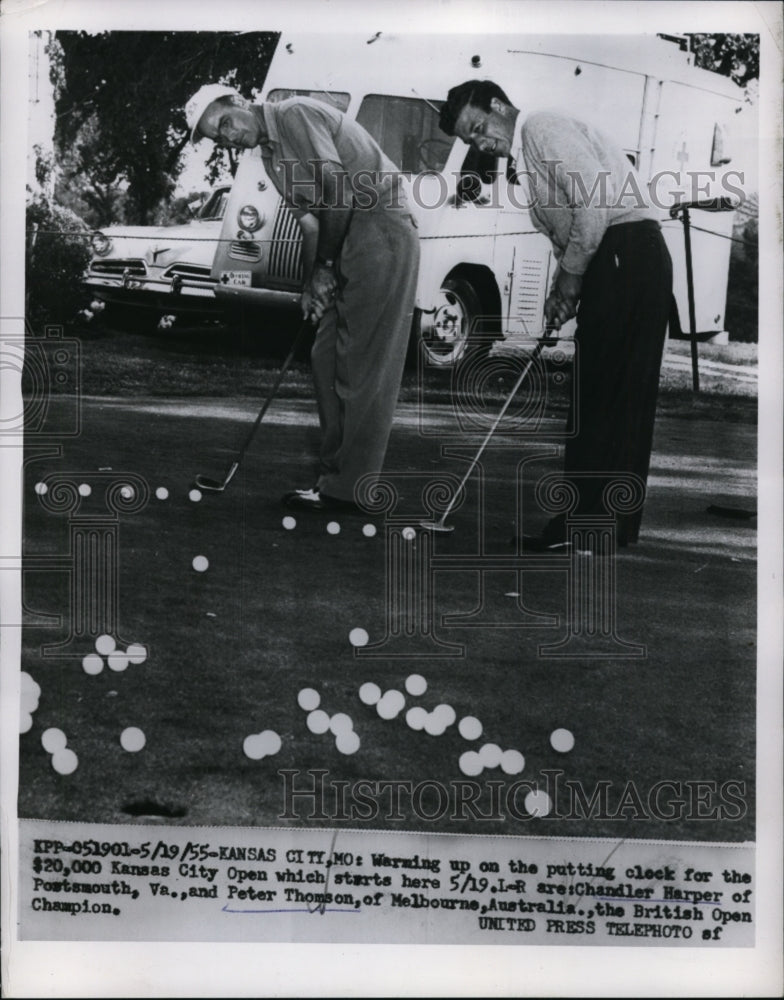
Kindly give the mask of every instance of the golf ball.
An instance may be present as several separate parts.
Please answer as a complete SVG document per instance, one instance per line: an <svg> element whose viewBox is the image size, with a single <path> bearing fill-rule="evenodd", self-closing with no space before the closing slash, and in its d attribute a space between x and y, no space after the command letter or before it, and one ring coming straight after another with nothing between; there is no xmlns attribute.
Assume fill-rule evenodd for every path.
<svg viewBox="0 0 784 1000"><path fill-rule="evenodd" d="M145 746L146 738L142 730L136 727L128 727L120 734L120 743L123 749L129 752L138 752Z"/></svg>
<svg viewBox="0 0 784 1000"><path fill-rule="evenodd" d="M364 536L370 538L375 536L377 532L376 526L370 523L368 523L363 526L362 531Z"/></svg>
<svg viewBox="0 0 784 1000"><path fill-rule="evenodd" d="M310 712L318 708L320 701L320 696L316 690L311 688L306 688L299 691L297 699L299 707L305 711Z"/></svg>
<svg viewBox="0 0 784 1000"><path fill-rule="evenodd" d="M462 773L468 776L478 776L483 771L483 766L479 757L479 754L473 751L466 751L459 757L459 766Z"/></svg>
<svg viewBox="0 0 784 1000"><path fill-rule="evenodd" d="M510 749L503 752L501 756L500 763L501 769L507 774L512 775L520 773L524 770L525 760L522 754L518 750Z"/></svg>
<svg viewBox="0 0 784 1000"><path fill-rule="evenodd" d="M192 562L193 569L199 572L205 572L209 566L209 561L204 555L197 555Z"/></svg>
<svg viewBox="0 0 784 1000"><path fill-rule="evenodd" d="M352 646L357 647L362 647L368 644L369 638L368 632L362 628L358 627L351 630L349 634L349 640Z"/></svg>
<svg viewBox="0 0 784 1000"><path fill-rule="evenodd" d="M407 541L413 541L416 537L416 530L412 527L408 526L403 529L402 534L403 539Z"/></svg>
<svg viewBox="0 0 784 1000"><path fill-rule="evenodd" d="M426 710L420 706L414 706L407 711L406 716L406 721L409 727L416 731L420 731L424 729L429 716Z"/></svg>
<svg viewBox="0 0 784 1000"><path fill-rule="evenodd" d="M67 743L67 739L65 733L58 728L49 728L41 735L41 742L43 747L46 752L52 754L65 748Z"/></svg>
<svg viewBox="0 0 784 1000"><path fill-rule="evenodd" d="M550 742L553 749L559 752L564 753L571 751L574 748L575 740L573 735L568 729L560 728L553 731L550 736Z"/></svg>
<svg viewBox="0 0 784 1000"><path fill-rule="evenodd" d="M432 712L427 714L424 725L425 732L432 736L438 736L443 735L447 727L442 717L436 714L436 712Z"/></svg>
<svg viewBox="0 0 784 1000"><path fill-rule="evenodd" d="M130 663L137 664L143 663L147 656L147 650L144 645L137 643L131 643L126 650L126 654Z"/></svg>
<svg viewBox="0 0 784 1000"><path fill-rule="evenodd" d="M20 675L20 684L22 692L31 692L35 695L36 699L41 695L41 688L31 675L25 671L22 671Z"/></svg>
<svg viewBox="0 0 784 1000"><path fill-rule="evenodd" d="M327 532L331 535L336 535L340 533L340 526L338 522L332 521L327 524L326 528Z"/></svg>
<svg viewBox="0 0 784 1000"><path fill-rule="evenodd" d="M92 491L90 485L83 483L78 486L78 491L81 496L86 497L90 495Z"/></svg>
<svg viewBox="0 0 784 1000"><path fill-rule="evenodd" d="M353 724L351 718L345 713L337 713L330 718L330 723L329 727L331 732L338 737L341 733L353 731Z"/></svg>
<svg viewBox="0 0 784 1000"><path fill-rule="evenodd" d="M320 735L328 731L330 723L330 717L325 711L318 709L308 714L306 722L309 730L316 735Z"/></svg>
<svg viewBox="0 0 784 1000"><path fill-rule="evenodd" d="M442 722L445 728L453 724L456 719L456 713L453 707L447 704L440 704L433 710L432 714Z"/></svg>
<svg viewBox="0 0 784 1000"><path fill-rule="evenodd" d="M524 802L524 809L532 816L546 816L552 811L552 803L549 795L544 790L538 789L529 792L526 796Z"/></svg>
<svg viewBox="0 0 784 1000"><path fill-rule="evenodd" d="M489 743L483 745L479 751L479 756L482 763L485 768L493 768L497 767L501 764L502 756L502 750L497 744Z"/></svg>
<svg viewBox="0 0 784 1000"><path fill-rule="evenodd" d="M269 730L265 730L260 735L265 755L275 755L280 751L282 744L281 737L275 731Z"/></svg>
<svg viewBox="0 0 784 1000"><path fill-rule="evenodd" d="M188 495L190 500L194 502L199 502L202 498L202 494L200 490L194 488L190 490Z"/></svg>
<svg viewBox="0 0 784 1000"><path fill-rule="evenodd" d="M119 650L115 650L107 656L107 662L110 669L116 672L124 671L127 667L129 663L129 659L126 653Z"/></svg>
<svg viewBox="0 0 784 1000"><path fill-rule="evenodd" d="M427 683L424 677L418 674L413 674L408 676L405 682L406 691L413 696L421 696L427 691Z"/></svg>
<svg viewBox="0 0 784 1000"><path fill-rule="evenodd" d="M157 499L162 500L168 499L169 494L169 490L165 487L158 487L155 491L155 495Z"/></svg>
<svg viewBox="0 0 784 1000"><path fill-rule="evenodd" d="M107 634L101 634L95 641L95 648L98 653L105 656L114 651L116 647L116 643L114 638Z"/></svg>
<svg viewBox="0 0 784 1000"><path fill-rule="evenodd" d="M48 492L48 487L46 483L42 482L37 482L34 488L37 495L42 495Z"/></svg>
<svg viewBox="0 0 784 1000"><path fill-rule="evenodd" d="M55 771L62 775L67 775L73 773L76 769L78 765L78 757L71 749L61 749L54 754L52 760L52 765Z"/></svg>
<svg viewBox="0 0 784 1000"><path fill-rule="evenodd" d="M126 485L121 487L120 494L125 499L131 499L134 497L135 493L134 489L130 486Z"/></svg>
<svg viewBox="0 0 784 1000"><path fill-rule="evenodd" d="M254 760L261 760L265 755L264 743L261 734L252 734L245 738L243 745L243 751L248 758Z"/></svg>
<svg viewBox="0 0 784 1000"><path fill-rule="evenodd" d="M296 526L296 519L291 516L285 516L282 520L282 526L287 530L293 530Z"/></svg>
<svg viewBox="0 0 784 1000"><path fill-rule="evenodd" d="M104 666L103 658L96 653L90 653L85 656L82 661L82 665L85 673L92 675L97 675L103 670Z"/></svg>
<svg viewBox="0 0 784 1000"><path fill-rule="evenodd" d="M372 682L367 682L362 684L359 690L359 699L366 705L371 706L377 703L381 697L382 692L379 686Z"/></svg>
<svg viewBox="0 0 784 1000"><path fill-rule="evenodd" d="M347 755L355 753L360 748L360 740L358 736L355 732L349 730L340 732L336 738L336 747L340 753Z"/></svg>
<svg viewBox="0 0 784 1000"><path fill-rule="evenodd" d="M461 719L458 725L458 730L461 736L467 740L476 740L482 735L482 725L478 719L472 716L466 716Z"/></svg>
<svg viewBox="0 0 784 1000"><path fill-rule="evenodd" d="M378 715L383 719L388 720L394 719L402 710L405 704L405 699L401 692L395 690L391 690L384 693L376 706Z"/></svg>
<svg viewBox="0 0 784 1000"><path fill-rule="evenodd" d="M28 712L23 710L20 713L20 721L19 730L20 734L25 734L31 730L33 723L32 715Z"/></svg>

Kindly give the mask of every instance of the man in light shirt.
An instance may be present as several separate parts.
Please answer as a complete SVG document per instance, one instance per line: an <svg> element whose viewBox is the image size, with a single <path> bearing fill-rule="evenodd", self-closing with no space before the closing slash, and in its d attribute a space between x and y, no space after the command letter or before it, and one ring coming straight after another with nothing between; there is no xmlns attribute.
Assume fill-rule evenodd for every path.
<svg viewBox="0 0 784 1000"><path fill-rule="evenodd" d="M585 517L606 515L602 493L619 473L637 477L644 490L649 468L660 367L672 295L672 264L659 227L628 157L613 141L585 122L554 112L521 113L494 82L472 80L451 89L441 112L440 127L446 134L456 135L482 153L512 160L528 182L530 215L535 226L550 238L559 266L544 307L545 322L557 329L576 315L577 384L570 422L577 430L565 446L564 475L579 495L574 514ZM568 544L564 515L548 522L540 536L523 535L523 551L562 551ZM616 518L617 541L621 547L638 540L642 509Z"/></svg>
<svg viewBox="0 0 784 1000"><path fill-rule="evenodd" d="M291 510L360 512L355 491L361 480L366 492L382 469L399 392L411 328L418 271L419 251L416 223L397 184L400 174L366 130L331 105L299 96L276 103L251 104L230 87L208 83L187 103L186 116L194 142L205 137L220 145L243 150L259 146L267 175L297 218L303 235L303 315L319 322L311 358L321 431L318 477L313 487L294 490L283 496L284 505Z"/></svg>

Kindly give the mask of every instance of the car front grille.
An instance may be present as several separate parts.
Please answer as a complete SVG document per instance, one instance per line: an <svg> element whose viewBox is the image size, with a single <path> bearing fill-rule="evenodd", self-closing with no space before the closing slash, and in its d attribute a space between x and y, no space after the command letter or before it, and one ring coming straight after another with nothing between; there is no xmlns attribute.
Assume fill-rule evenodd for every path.
<svg viewBox="0 0 784 1000"><path fill-rule="evenodd" d="M132 277L144 277L147 273L146 263L140 259L123 259L113 258L111 259L92 259L90 266L90 272L97 275L105 276L122 277L126 271Z"/></svg>
<svg viewBox="0 0 784 1000"><path fill-rule="evenodd" d="M199 265L186 263L176 263L167 268L164 274L164 278L171 278L179 276L185 279L215 283L211 278L211 270L210 266Z"/></svg>
<svg viewBox="0 0 784 1000"><path fill-rule="evenodd" d="M243 261L252 262L258 262L261 258L261 248L258 243L247 241L233 241L230 245L228 254L230 258Z"/></svg>
<svg viewBox="0 0 784 1000"><path fill-rule="evenodd" d="M302 278L301 243L301 231L295 217L281 200L276 213L272 234L268 272L270 277L288 280L299 283Z"/></svg>

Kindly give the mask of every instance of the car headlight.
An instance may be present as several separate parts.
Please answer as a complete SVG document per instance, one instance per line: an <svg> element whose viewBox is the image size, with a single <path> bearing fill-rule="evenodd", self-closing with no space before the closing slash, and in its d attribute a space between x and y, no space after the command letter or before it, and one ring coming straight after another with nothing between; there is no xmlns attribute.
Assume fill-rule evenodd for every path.
<svg viewBox="0 0 784 1000"><path fill-rule="evenodd" d="M91 246L94 253L98 256L106 256L110 251L112 247L112 243L111 239L101 232L96 230L91 237Z"/></svg>
<svg viewBox="0 0 784 1000"><path fill-rule="evenodd" d="M237 216L238 222L241 228L249 232L255 232L260 229L263 223L263 217L255 207L251 205L245 205L239 211Z"/></svg>

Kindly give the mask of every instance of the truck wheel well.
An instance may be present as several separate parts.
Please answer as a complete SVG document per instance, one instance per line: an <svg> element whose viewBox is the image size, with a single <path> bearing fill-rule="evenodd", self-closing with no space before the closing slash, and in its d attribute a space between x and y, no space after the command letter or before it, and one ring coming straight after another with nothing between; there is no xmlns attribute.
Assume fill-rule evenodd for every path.
<svg viewBox="0 0 784 1000"><path fill-rule="evenodd" d="M462 279L471 284L480 300L483 312L490 318L490 322L482 325L486 331L501 336L501 298L495 278L490 268L481 265L461 264L454 268L446 277L450 279Z"/></svg>

